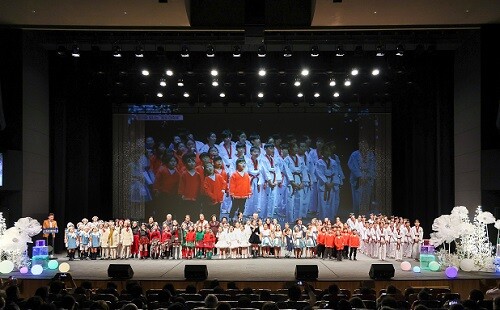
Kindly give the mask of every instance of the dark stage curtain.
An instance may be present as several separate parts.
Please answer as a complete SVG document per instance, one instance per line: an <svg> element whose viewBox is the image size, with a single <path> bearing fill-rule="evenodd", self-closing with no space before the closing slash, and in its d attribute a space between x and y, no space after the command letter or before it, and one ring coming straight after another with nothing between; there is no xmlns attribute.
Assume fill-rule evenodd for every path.
<svg viewBox="0 0 500 310"><path fill-rule="evenodd" d="M418 218L422 224L425 232L425 238L429 237L433 220L440 215L451 212L454 205L454 199L453 122L453 53L440 55L416 57L416 70L410 83L406 83L406 95L396 100L393 106L392 117L393 126L392 130L393 164L393 213L413 220Z"/></svg>
<svg viewBox="0 0 500 310"><path fill-rule="evenodd" d="M51 210L55 215L61 227L70 221L75 224L83 218L97 215L101 218L110 219L112 214L112 125L111 108L108 102L103 102L103 97L90 92L88 86L93 76L88 76L83 69L80 73L81 66L76 66L76 60L69 58L63 63L58 59L59 66L51 66L50 77L50 124L51 130L50 191ZM58 243L57 249L63 249L61 233Z"/></svg>

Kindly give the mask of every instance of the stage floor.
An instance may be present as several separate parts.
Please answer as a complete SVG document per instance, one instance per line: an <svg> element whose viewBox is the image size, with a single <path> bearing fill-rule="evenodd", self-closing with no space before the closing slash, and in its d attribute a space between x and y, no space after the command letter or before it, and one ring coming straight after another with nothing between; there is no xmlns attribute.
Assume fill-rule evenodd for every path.
<svg viewBox="0 0 500 310"><path fill-rule="evenodd" d="M70 272L74 279L87 280L108 280L107 271L109 264L130 264L134 272L134 280L148 280L175 281L184 280L184 265L207 265L208 273L208 280L217 279L221 281L291 281L295 280L294 274L296 265L318 265L319 274L318 281L361 281L370 279L368 274L372 263L377 263L393 264L396 271L394 280L446 280L444 272L423 271L419 273L401 271L400 262L389 260L384 262L359 254L357 261L345 260L341 262L331 260L282 258L231 259L221 260L216 257L210 260L201 259L183 260L139 260L135 259L121 260L98 260L70 261L65 257L59 256L58 262L68 262L71 268ZM475 272L464 272L460 271L457 279L495 279L499 276L495 273ZM47 279L52 277L57 271L47 270L37 277L30 274L13 273L16 277L30 279L28 278ZM420 264L413 260L408 260L414 267Z"/></svg>

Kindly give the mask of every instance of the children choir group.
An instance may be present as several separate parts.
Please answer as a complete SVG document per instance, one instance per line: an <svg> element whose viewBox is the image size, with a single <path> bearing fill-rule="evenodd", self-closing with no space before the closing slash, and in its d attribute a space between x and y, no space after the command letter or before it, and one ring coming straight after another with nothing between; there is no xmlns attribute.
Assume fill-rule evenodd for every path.
<svg viewBox="0 0 500 310"><path fill-rule="evenodd" d="M191 133L183 133L174 136L171 144L156 140L152 137L145 138L146 153L141 155L132 186L132 201L140 202L145 201L156 206L154 210L168 210L179 218L185 214L213 213L233 219L239 211L248 217L257 212L261 218L280 218L287 222L291 222L298 218L327 217L332 218L337 216L340 202L340 188L344 183L345 178L340 159L335 153L335 145L318 136L314 142L307 136L287 135L285 139L278 134L270 136L263 144L258 134L251 134L248 139L244 132L239 132L235 142L230 130L225 130L221 133L223 142L217 143L217 135L213 132L208 133L205 144L195 140ZM353 204L352 209L354 213L367 213L371 204L371 190L375 177L375 164L373 152L369 150L367 144L360 142L360 149L352 153L347 164L351 172L350 180L353 196ZM366 207L360 210L361 204Z"/></svg>
<svg viewBox="0 0 500 310"><path fill-rule="evenodd" d="M357 217L353 214L344 223L337 217L334 221L327 218L321 220L314 218L305 226L300 218L291 224L285 223L282 228L276 219L261 219L257 212L247 219L240 212L236 220L230 221L225 217L218 221L216 215L212 215L209 221L205 219L204 214L200 214L198 220L192 221L188 214L181 223L168 214L161 225L151 217L146 224L128 220L103 221L94 216L91 221L84 219L75 226L69 222L65 231L65 242L70 260L74 260L77 251L80 259L127 259L131 258L144 259L185 259L202 258L211 259L214 254L218 259L259 257L290 258L313 258L343 260L341 259L357 260L357 249L366 256L383 260L390 258L400 260L407 258L419 259L420 246L423 241L423 231L417 219L412 227L409 220L398 217L371 214L368 218L361 215Z"/></svg>

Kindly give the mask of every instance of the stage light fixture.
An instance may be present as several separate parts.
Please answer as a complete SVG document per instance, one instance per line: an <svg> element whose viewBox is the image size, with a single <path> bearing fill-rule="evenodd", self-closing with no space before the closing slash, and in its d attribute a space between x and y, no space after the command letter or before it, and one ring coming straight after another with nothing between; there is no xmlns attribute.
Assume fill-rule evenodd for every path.
<svg viewBox="0 0 500 310"><path fill-rule="evenodd" d="M76 45L73 45L72 49L71 56L76 58L80 57L80 50L78 46L79 45L74 44Z"/></svg>
<svg viewBox="0 0 500 310"><path fill-rule="evenodd" d="M57 55L62 57L63 56L67 55L66 54L66 48L63 46L59 46L57 50Z"/></svg>
<svg viewBox="0 0 500 310"><path fill-rule="evenodd" d="M179 87L183 87L184 86L184 82L183 79L179 79L177 83L177 84Z"/></svg>
<svg viewBox="0 0 500 310"><path fill-rule="evenodd" d="M336 86L336 82L334 78L331 78L329 82L329 86L332 86L330 87Z"/></svg>
<svg viewBox="0 0 500 310"><path fill-rule="evenodd" d="M165 78L161 78L160 81L160 83L159 83L161 87L165 87L166 86L166 82Z"/></svg>
<svg viewBox="0 0 500 310"><path fill-rule="evenodd" d="M213 77L214 75L214 77L218 75L218 70L214 69L212 69L210 73Z"/></svg>
<svg viewBox="0 0 500 310"><path fill-rule="evenodd" d="M339 92L334 92L333 96L336 98L338 98L340 96Z"/></svg>
<svg viewBox="0 0 500 310"><path fill-rule="evenodd" d="M164 95L160 92L158 92L157 95L157 97L162 98L163 96Z"/></svg>
<svg viewBox="0 0 500 310"><path fill-rule="evenodd" d="M257 98L263 98L264 97L264 93L263 92L259 92L257 96L259 97Z"/></svg>
<svg viewBox="0 0 500 310"><path fill-rule="evenodd" d="M404 56L404 50L405 50L402 44L399 44L396 49L396 54L394 55L399 56Z"/></svg>
<svg viewBox="0 0 500 310"><path fill-rule="evenodd" d="M260 58L266 57L266 49L265 45L262 45L258 47L258 57L262 57Z"/></svg>
<svg viewBox="0 0 500 310"><path fill-rule="evenodd" d="M283 52L283 56L289 58L287 57L292 57L292 49L290 45L286 45L284 48Z"/></svg>
<svg viewBox="0 0 500 310"><path fill-rule="evenodd" d="M321 95L317 92L315 92L313 96L316 98L319 98L320 96Z"/></svg>
<svg viewBox="0 0 500 310"><path fill-rule="evenodd" d="M380 70L376 68L372 70L372 75L374 76L378 76L380 74Z"/></svg>
<svg viewBox="0 0 500 310"><path fill-rule="evenodd" d="M121 48L118 46L114 46L113 49L113 57L117 58L121 58L122 56L121 52Z"/></svg>
<svg viewBox="0 0 500 310"><path fill-rule="evenodd" d="M149 70L145 69L144 68L141 72L142 75L145 76L149 76L150 73Z"/></svg>
<svg viewBox="0 0 500 310"><path fill-rule="evenodd" d="M183 96L186 98L189 98L190 96L191 95L187 92L184 92Z"/></svg>
<svg viewBox="0 0 500 310"><path fill-rule="evenodd" d="M297 97L302 98L304 96L302 92L299 92L297 95Z"/></svg>
<svg viewBox="0 0 500 310"><path fill-rule="evenodd" d="M266 70L265 69L261 69L258 71L258 75L262 77L264 77L266 74Z"/></svg>
<svg viewBox="0 0 500 310"><path fill-rule="evenodd" d="M302 84L301 83L300 79L296 78L298 79L295 79L294 84L294 86L298 87Z"/></svg>
<svg viewBox="0 0 500 310"><path fill-rule="evenodd" d="M356 68L355 68L351 70L351 75L353 76L357 76L359 74L359 70Z"/></svg>
<svg viewBox="0 0 500 310"><path fill-rule="evenodd" d="M211 45L209 45L206 50L206 56L210 58L216 57L215 56L215 48Z"/></svg>
<svg viewBox="0 0 500 310"><path fill-rule="evenodd" d="M237 58L241 57L241 47L237 45L233 47L233 57Z"/></svg>
<svg viewBox="0 0 500 310"><path fill-rule="evenodd" d="M190 52L188 47L186 46L182 46L181 51L181 56L182 58L186 58L190 57Z"/></svg>
<svg viewBox="0 0 500 310"><path fill-rule="evenodd" d="M349 87L351 85L351 81L348 79L347 78L344 82L344 86Z"/></svg>
<svg viewBox="0 0 500 310"><path fill-rule="evenodd" d="M137 45L135 49L135 53L134 54L136 58L143 58L144 56L144 49L141 45Z"/></svg>
<svg viewBox="0 0 500 310"><path fill-rule="evenodd" d="M226 96L224 92L222 92L218 95L222 98L224 98Z"/></svg>
<svg viewBox="0 0 500 310"><path fill-rule="evenodd" d="M336 50L336 54L334 54L338 57L343 57L345 54L345 52L342 46L343 45L338 45Z"/></svg>
<svg viewBox="0 0 500 310"><path fill-rule="evenodd" d="M173 72L171 69L167 69L166 71L166 75L169 76L173 76L174 73Z"/></svg>
<svg viewBox="0 0 500 310"><path fill-rule="evenodd" d="M318 57L319 55L319 47L316 45L315 45L311 47L311 54L310 52L311 57Z"/></svg>
<svg viewBox="0 0 500 310"><path fill-rule="evenodd" d="M219 86L219 83L217 79L214 79L212 82L212 86L215 87Z"/></svg>
<svg viewBox="0 0 500 310"><path fill-rule="evenodd" d="M309 74L309 70L305 68L301 70L301 75L304 76L308 76Z"/></svg>
<svg viewBox="0 0 500 310"><path fill-rule="evenodd" d="M385 55L385 49L382 45L378 45L380 46L377 46L377 50L376 55L378 57L384 57Z"/></svg>

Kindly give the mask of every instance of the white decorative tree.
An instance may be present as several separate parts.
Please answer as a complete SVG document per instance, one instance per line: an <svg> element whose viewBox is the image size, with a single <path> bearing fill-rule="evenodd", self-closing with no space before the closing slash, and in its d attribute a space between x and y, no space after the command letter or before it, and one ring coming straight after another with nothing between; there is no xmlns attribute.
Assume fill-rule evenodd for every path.
<svg viewBox="0 0 500 310"><path fill-rule="evenodd" d="M468 260L470 264L475 266L472 270L479 270L490 271L494 269L492 252L493 247L489 239L487 225L495 223L495 217L489 212L483 212L479 205L476 210L473 222L470 221L467 208L462 206L453 208L451 215L443 215L436 219L432 227L434 231L431 235L431 244L437 246L445 243L445 249L438 254L443 264L458 266L464 260ZM456 253L452 254L450 250L451 245L446 253L446 243L450 243L454 241L457 244Z"/></svg>

